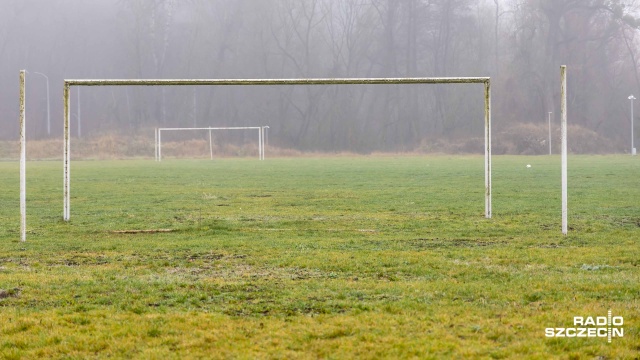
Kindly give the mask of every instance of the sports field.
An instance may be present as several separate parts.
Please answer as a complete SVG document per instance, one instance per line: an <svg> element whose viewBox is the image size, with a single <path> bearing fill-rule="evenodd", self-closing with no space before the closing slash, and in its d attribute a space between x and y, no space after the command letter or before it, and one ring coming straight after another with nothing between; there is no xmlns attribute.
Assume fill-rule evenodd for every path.
<svg viewBox="0 0 640 360"><path fill-rule="evenodd" d="M108 358L174 359L203 358L331 358L541 358L634 359L640 352L640 157L621 156L571 156L569 163L569 236L561 235L560 192L560 157L493 157L493 219L484 219L484 161L482 156L357 156L267 159L224 159L212 161L79 161L72 164L71 223L62 222L62 163L58 162L28 162L28 242L19 243L18 163L0 162L0 359L63 358L67 359ZM607 316L607 310L624 319L624 338L546 338L545 328L574 327L574 317ZM124 234L113 231L172 229L172 232Z"/></svg>

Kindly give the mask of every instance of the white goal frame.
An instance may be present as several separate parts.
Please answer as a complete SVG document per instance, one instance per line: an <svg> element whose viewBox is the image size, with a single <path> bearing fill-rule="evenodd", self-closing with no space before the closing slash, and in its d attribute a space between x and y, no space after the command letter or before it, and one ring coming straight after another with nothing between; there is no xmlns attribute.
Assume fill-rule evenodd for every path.
<svg viewBox="0 0 640 360"><path fill-rule="evenodd" d="M162 131L187 131L208 130L209 136L210 159L213 160L213 144L212 131L217 130L258 130L258 152L259 160L265 160L265 152L264 129L269 127L267 126L258 126L260 127L251 126L249 127L217 127L195 128L155 128L155 160L159 162L162 161Z"/></svg>
<svg viewBox="0 0 640 360"><path fill-rule="evenodd" d="M416 78L336 78L314 79L105 79L65 80L63 90L64 112L63 116L64 122L63 195L63 221L70 221L70 168L71 162L70 111L71 107L70 98L70 91L73 86L189 86L246 86L309 85L374 85L378 84L387 85L399 84L480 84L484 85L485 162L485 218L491 218L492 214L491 145L491 89L489 77L455 77L427 78L420 77Z"/></svg>

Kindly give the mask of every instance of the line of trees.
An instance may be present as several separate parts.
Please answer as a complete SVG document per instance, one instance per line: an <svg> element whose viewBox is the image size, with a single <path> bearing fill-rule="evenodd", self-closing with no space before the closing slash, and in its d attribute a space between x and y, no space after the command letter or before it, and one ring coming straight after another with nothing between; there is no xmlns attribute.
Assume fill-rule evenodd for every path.
<svg viewBox="0 0 640 360"><path fill-rule="evenodd" d="M18 70L30 70L28 86L29 135L33 138L59 137L62 130L62 80L66 78L251 78L491 76L493 84L494 132L506 131L517 124L546 124L548 112L559 113L559 65L569 65L569 121L618 143L626 142L629 134L628 95L640 89L638 70L638 0L593 0L139 0L135 1L113 0L4 0L0 6L0 109L1 139L17 139ZM78 98L74 88L74 118L74 135L85 137L111 132L140 133L156 126L217 126L270 125L272 144L304 150L342 151L407 150L428 142L482 137L483 95L481 86L340 86L249 88L85 88ZM45 78L34 71L47 75L51 88L51 133L47 132Z"/></svg>

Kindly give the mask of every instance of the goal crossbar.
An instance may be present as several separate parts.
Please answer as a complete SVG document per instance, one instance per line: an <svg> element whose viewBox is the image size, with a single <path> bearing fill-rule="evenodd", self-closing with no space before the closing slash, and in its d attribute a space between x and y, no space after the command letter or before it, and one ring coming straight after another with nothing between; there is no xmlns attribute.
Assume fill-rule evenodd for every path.
<svg viewBox="0 0 640 360"><path fill-rule="evenodd" d="M433 78L417 77L410 78L327 78L305 79L83 79L65 80L63 90L64 112L64 148L63 171L64 183L63 187L64 205L63 219L68 222L70 218L70 113L71 106L70 101L70 87L75 86L212 86L255 85L359 85L430 84L484 84L485 114L484 118L485 126L485 218L492 218L491 192L491 94L489 77L437 77Z"/></svg>
<svg viewBox="0 0 640 360"><path fill-rule="evenodd" d="M454 84L477 83L490 83L490 77L445 77L425 78L419 77L417 78L326 78L304 79L77 79L65 80L65 86L159 86L168 85L189 86L236 85L330 85L399 84Z"/></svg>

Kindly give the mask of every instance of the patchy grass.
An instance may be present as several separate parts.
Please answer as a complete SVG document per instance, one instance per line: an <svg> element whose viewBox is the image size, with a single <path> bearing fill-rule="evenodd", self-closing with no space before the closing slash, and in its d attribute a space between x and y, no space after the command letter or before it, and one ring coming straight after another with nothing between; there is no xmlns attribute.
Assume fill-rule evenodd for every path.
<svg viewBox="0 0 640 360"><path fill-rule="evenodd" d="M494 219L484 219L482 157L357 157L253 160L76 162L72 170L72 221L61 222L62 204L61 164L57 162L28 163L28 243L18 242L18 164L0 163L1 204L0 215L0 358L14 359L47 358L577 358L635 358L640 350L640 201L640 162L629 156L572 157L570 164L570 235L560 235L559 159L555 157L495 157L494 162ZM574 316L605 316L609 308L624 319L625 338L605 339L545 338L545 327L571 327ZM112 231L170 229L174 232L120 234Z"/></svg>

